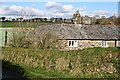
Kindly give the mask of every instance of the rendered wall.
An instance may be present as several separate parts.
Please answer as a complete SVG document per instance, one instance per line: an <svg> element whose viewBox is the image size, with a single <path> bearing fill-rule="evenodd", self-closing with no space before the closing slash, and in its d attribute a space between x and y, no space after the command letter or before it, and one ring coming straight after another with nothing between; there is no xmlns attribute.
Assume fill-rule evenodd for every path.
<svg viewBox="0 0 120 80"><path fill-rule="evenodd" d="M61 49L64 50L76 50L86 48L91 48L98 47L102 47L102 41L100 40L94 41L96 40L77 40L78 42L78 47L69 47L68 44L68 40L61 40ZM107 47L115 47L115 41L107 41Z"/></svg>

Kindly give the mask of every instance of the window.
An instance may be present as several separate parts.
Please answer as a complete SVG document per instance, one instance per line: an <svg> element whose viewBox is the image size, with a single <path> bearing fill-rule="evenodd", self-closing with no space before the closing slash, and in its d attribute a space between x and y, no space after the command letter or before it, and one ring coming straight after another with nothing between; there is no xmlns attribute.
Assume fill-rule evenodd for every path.
<svg viewBox="0 0 120 80"><path fill-rule="evenodd" d="M119 47L120 47L120 41L116 41L116 46Z"/></svg>
<svg viewBox="0 0 120 80"><path fill-rule="evenodd" d="M102 41L102 47L107 47L107 42L106 41Z"/></svg>
<svg viewBox="0 0 120 80"><path fill-rule="evenodd" d="M71 47L77 47L78 46L78 42L75 40L69 40L68 42L68 46Z"/></svg>

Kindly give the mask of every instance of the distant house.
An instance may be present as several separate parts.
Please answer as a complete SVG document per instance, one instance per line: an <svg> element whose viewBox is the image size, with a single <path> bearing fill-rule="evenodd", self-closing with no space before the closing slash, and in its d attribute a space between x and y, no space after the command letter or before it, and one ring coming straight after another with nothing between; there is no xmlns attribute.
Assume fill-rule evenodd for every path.
<svg viewBox="0 0 120 80"><path fill-rule="evenodd" d="M82 23L81 16L78 10L77 10L75 14L73 14L73 23L77 24L81 24Z"/></svg>
<svg viewBox="0 0 120 80"><path fill-rule="evenodd" d="M16 18L16 22L17 21L23 22L24 20L22 17L20 18Z"/></svg>
<svg viewBox="0 0 120 80"><path fill-rule="evenodd" d="M47 26L42 25L40 26L36 29L37 33L36 35L42 34L46 32L46 30L51 30L51 34L55 34L58 35L61 45L61 49L64 50L76 50L86 48L101 47L120 47L120 45L118 43L120 42L118 38L118 27L114 27L102 26L98 26L84 25L80 26L82 25L65 24L64 25L58 24L54 25L56 24L52 25L53 26L49 25L45 25ZM44 26L44 30L42 30L43 28Z"/></svg>
<svg viewBox="0 0 120 80"><path fill-rule="evenodd" d="M13 21L12 17L9 17L8 19L7 17L7 21Z"/></svg>
<svg viewBox="0 0 120 80"><path fill-rule="evenodd" d="M48 17L47 22L50 22L50 19Z"/></svg>
<svg viewBox="0 0 120 80"><path fill-rule="evenodd" d="M73 23L78 24L87 24L89 25L96 22L94 21L97 20L93 17L90 17L86 15L85 16L81 16L79 11L77 10L75 14L74 13L72 20L73 18Z"/></svg>
<svg viewBox="0 0 120 80"><path fill-rule="evenodd" d="M64 19L64 21L62 22L72 23L72 19Z"/></svg>
<svg viewBox="0 0 120 80"><path fill-rule="evenodd" d="M91 24L92 22L92 18L88 16L86 16L81 19L83 20L82 23L85 24Z"/></svg>

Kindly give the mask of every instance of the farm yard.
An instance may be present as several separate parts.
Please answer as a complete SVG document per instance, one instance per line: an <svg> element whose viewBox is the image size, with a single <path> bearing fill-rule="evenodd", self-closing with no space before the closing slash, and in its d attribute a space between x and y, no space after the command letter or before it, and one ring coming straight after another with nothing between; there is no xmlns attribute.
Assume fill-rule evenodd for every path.
<svg viewBox="0 0 120 80"><path fill-rule="evenodd" d="M73 80L80 79L91 79L116 80L120 80L120 38L119 34L120 30L119 28L120 22L120 18L118 12L119 12L118 8L120 3L116 2L104 2L106 3L100 1L96 2L86 2L85 0L81 2L79 1L70 2L68 1L54 1L45 1L44 2L38 1L33 2L29 1L29 2L25 1L15 2L0 2L1 9L0 18L0 52L2 53L0 57L2 63L0 67L2 67L1 72L2 80L48 80L59 80L68 79Z"/></svg>
<svg viewBox="0 0 120 80"><path fill-rule="evenodd" d="M10 37L13 37L12 43L1 47L2 51L2 61L3 67L7 69L12 70L23 76L28 78L31 80L39 80L43 78L118 78L119 76L119 58L118 51L119 53L119 48L115 47L101 48L102 47L89 48L74 50L60 50L59 47L57 49L56 46L58 37L55 36L59 34L54 34L55 31L59 32L60 36L64 37L65 35L67 38L74 37L81 38L85 35L90 33L91 35L89 36L87 35L86 37L90 37L92 34L92 36L99 37L98 35L99 35L98 31L102 32L102 31L106 32L109 28L111 30L116 34L113 34L113 37L114 37L118 34L116 33L117 27L93 26L87 25L83 25L81 28L80 25L76 26L73 25L75 24L58 24L44 23L46 24L40 23L31 23L32 27L24 27L28 25L23 23L19 23L15 24L16 23L10 23L11 26L7 27L8 26L4 23L3 22L4 27L1 29L5 29L6 30L0 32L2 41L1 40L2 45L5 45L5 37L6 33L5 32L8 28L7 37L7 42L11 41ZM16 25L19 24L18 29L17 26L13 29L13 25ZM109 35L108 38L112 37L107 33L103 33ZM30 34L27 34L27 30L29 32L30 30ZM34 31L30 29L35 29L35 32L31 32ZM33 27L33 25L37 26L39 27ZM87 32L81 32L82 30ZM9 32L13 30L13 33ZM77 35L77 33L83 35ZM24 25L22 27L20 24ZM92 32L93 31L91 29L96 30ZM15 36L10 36L13 34ZM111 33L113 32L108 32Z"/></svg>

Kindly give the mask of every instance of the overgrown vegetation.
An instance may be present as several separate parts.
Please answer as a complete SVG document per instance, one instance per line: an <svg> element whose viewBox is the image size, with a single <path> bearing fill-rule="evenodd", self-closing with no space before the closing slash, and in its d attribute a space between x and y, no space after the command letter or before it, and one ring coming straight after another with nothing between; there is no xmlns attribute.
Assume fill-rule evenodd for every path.
<svg viewBox="0 0 120 80"><path fill-rule="evenodd" d="M51 78L118 78L119 76L118 71L119 73L119 65L118 48L91 48L80 50L67 51L53 50L30 49L29 47L29 49L9 47L7 48L3 48L3 55L2 60L7 61L8 61L17 65L19 65L25 69L24 76L30 77L31 79L42 78L46 78L44 77Z"/></svg>
<svg viewBox="0 0 120 80"><path fill-rule="evenodd" d="M14 29L12 32L12 36L11 34L10 39L9 46L13 47L22 48L27 48L42 49L58 49L59 47L59 42L58 38L56 34L51 34L49 30L47 30L49 31L42 34L38 34L42 36L37 36L35 30L34 29L22 28L17 28L19 29Z"/></svg>

